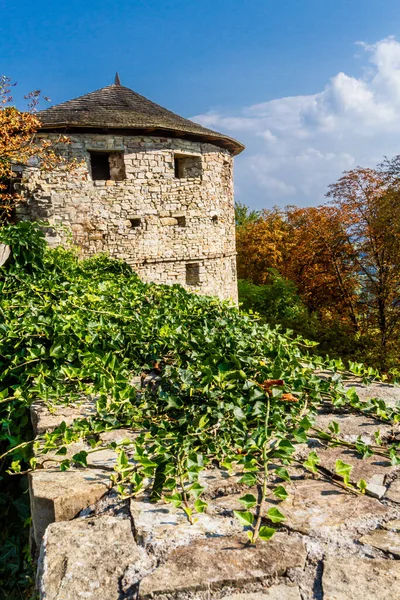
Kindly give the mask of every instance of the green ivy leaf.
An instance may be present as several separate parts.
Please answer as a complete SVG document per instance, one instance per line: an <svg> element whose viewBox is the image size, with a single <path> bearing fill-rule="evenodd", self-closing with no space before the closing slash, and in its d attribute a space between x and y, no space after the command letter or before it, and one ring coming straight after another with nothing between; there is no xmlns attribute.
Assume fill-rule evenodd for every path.
<svg viewBox="0 0 400 600"><path fill-rule="evenodd" d="M206 510L208 506L207 502L202 501L201 499L197 499L194 503L194 507L197 513L202 513Z"/></svg>
<svg viewBox="0 0 400 600"><path fill-rule="evenodd" d="M247 509L254 507L257 504L257 500L255 496L251 494L246 494L246 495L240 498L239 497L239 502L241 502L245 507Z"/></svg>
<svg viewBox="0 0 400 600"><path fill-rule="evenodd" d="M350 475L353 468L353 466L344 462L340 459L337 459L335 465L335 473L343 478L345 485L349 485L350 481Z"/></svg>
<svg viewBox="0 0 400 600"><path fill-rule="evenodd" d="M246 485L250 487L254 486L257 482L257 478L255 474L250 472L244 474L239 481L239 483Z"/></svg>
<svg viewBox="0 0 400 600"><path fill-rule="evenodd" d="M265 541L269 541L273 536L276 532L276 529L269 527L265 526L261 526L259 532L259 536L261 540Z"/></svg>
<svg viewBox="0 0 400 600"><path fill-rule="evenodd" d="M361 493L365 493L365 492L367 488L367 483L364 479L360 479L358 483L357 482L357 487L358 487Z"/></svg>
<svg viewBox="0 0 400 600"><path fill-rule="evenodd" d="M281 500L285 500L289 495L286 490L282 485L278 485L273 491L274 495L280 499Z"/></svg>
<svg viewBox="0 0 400 600"><path fill-rule="evenodd" d="M318 471L317 467L320 463L320 459L316 452L317 451L312 450L308 455L307 460L302 464L305 468L313 473L318 473Z"/></svg>
<svg viewBox="0 0 400 600"><path fill-rule="evenodd" d="M236 517L240 522L242 525L247 526L252 526L254 519L254 517L252 513L247 511L238 511L234 510L233 512Z"/></svg>
<svg viewBox="0 0 400 600"><path fill-rule="evenodd" d="M286 519L285 515L284 515L280 512L278 508L274 507L273 507L268 510L266 514L269 519L270 520L274 523L279 523Z"/></svg>

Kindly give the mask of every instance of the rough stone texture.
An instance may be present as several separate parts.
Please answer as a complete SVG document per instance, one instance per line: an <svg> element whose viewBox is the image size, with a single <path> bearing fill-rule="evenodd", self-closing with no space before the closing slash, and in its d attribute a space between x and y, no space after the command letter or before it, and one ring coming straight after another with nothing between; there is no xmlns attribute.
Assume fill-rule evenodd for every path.
<svg viewBox="0 0 400 600"><path fill-rule="evenodd" d="M362 477L369 482L369 492L380 496L385 491L382 501L363 495L354 496L320 476L316 478L299 466L288 466L293 482L284 484L290 495L283 503L269 498L269 505L277 505L287 518L278 527L279 531L270 542L251 547L246 545L247 536L231 511L244 509L238 500L245 493L257 493L240 483L241 473L230 474L217 468L210 468L200 474L200 482L205 488L204 497L209 503L207 512L196 516L196 524L190 525L183 511L165 503L152 504L144 497L121 500L114 489L106 493L110 472L116 462L114 452L104 448L88 456L90 470L76 469L63 473L48 469L38 470L30 476L34 531L38 543L46 526L54 520L75 518L70 522L50 524L43 544L39 580L42 600L71 600L75 598L129 600L152 597L158 600L327 600L400 600L400 520L400 474L385 458L373 456L365 460L341 447L324 448L317 439L312 441L326 470L334 471L337 458L354 465L352 477L354 482ZM373 441L373 433L379 428L384 441L392 443L391 432L385 425L363 416L324 414L318 417L318 425L325 429L333 419L340 423L342 436L349 441L355 441L359 434L366 443ZM100 444L118 443L127 438L134 441L137 432L128 429L119 431L108 431L100 435ZM304 443L296 455L301 462L311 449ZM86 447L81 441L68 447L68 455ZM150 377L140 385L157 385L157 379ZM397 388L388 388L393 391L392 401L397 396Z"/></svg>
<svg viewBox="0 0 400 600"><path fill-rule="evenodd" d="M386 491L384 484L388 476L400 470L400 468L392 466L390 460L378 455L374 455L364 458L354 450L341 447L322 447L313 448L317 451L320 461L320 465L331 472L335 474L335 465L337 460L341 460L346 463L351 465L353 468L350 475L350 480L356 484L360 479L364 479L368 484L371 484L371 491L377 492L377 488L384 488L378 491L383 492L379 495L383 495Z"/></svg>
<svg viewBox="0 0 400 600"><path fill-rule="evenodd" d="M154 562L134 541L129 520L110 517L103 517L95 519L77 520L68 523L54 523L47 528L40 555L38 576L40 599L47 600L77 600L81 598L88 600L117 600L121 598L133 598L135 587L140 579L154 568Z"/></svg>
<svg viewBox="0 0 400 600"><path fill-rule="evenodd" d="M383 551L388 552L394 555L398 558L400 558L400 533L396 531L389 531L385 529L377 529L366 535L360 538L361 543L370 545Z"/></svg>
<svg viewBox="0 0 400 600"><path fill-rule="evenodd" d="M372 418L357 414L318 414L316 420L315 425L318 427L328 431L329 424L334 420L340 425L340 437L345 440L351 442L355 442L360 435L362 441L368 444L375 443L374 437L374 433L379 430L382 439L387 438L391 433L392 429L391 425L383 423Z"/></svg>
<svg viewBox="0 0 400 600"><path fill-rule="evenodd" d="M386 498L392 501L400 504L400 478L398 478L391 483L386 494Z"/></svg>
<svg viewBox="0 0 400 600"><path fill-rule="evenodd" d="M373 383L369 385L364 385L358 380L345 382L345 387L348 388L354 387L361 401L365 401L369 399L375 398L384 400L389 406L393 407L400 402L400 386L395 386L383 383Z"/></svg>
<svg viewBox="0 0 400 600"><path fill-rule="evenodd" d="M178 546L190 544L194 539L207 537L230 536L241 533L243 529L237 519L233 517L222 518L212 510L212 504L206 513L196 514L196 522L191 525L182 509L177 509L171 505L160 502L156 504L151 503L147 500L132 500L130 508L138 541L158 556L164 557L171 549Z"/></svg>
<svg viewBox="0 0 400 600"><path fill-rule="evenodd" d="M400 596L400 562L396 561L382 560L342 559L334 558L325 560L322 580L324 600L398 600Z"/></svg>
<svg viewBox="0 0 400 600"><path fill-rule="evenodd" d="M305 534L320 536L332 535L341 526L350 526L360 518L378 520L383 518L390 514L390 509L374 499L364 496L352 496L334 485L325 481L319 481L304 479L291 486L285 486L290 495L286 500L279 504L279 508L286 517L285 526ZM213 504L223 511L243 510L243 506L239 503L240 494L214 499ZM269 504L277 504L274 500Z"/></svg>
<svg viewBox="0 0 400 600"><path fill-rule="evenodd" d="M34 471L29 477L29 482L33 535L38 548L47 526L54 521L67 521L73 519L81 510L90 505L103 496L110 485L109 475L106 471L89 469L63 471L52 469Z"/></svg>
<svg viewBox="0 0 400 600"><path fill-rule="evenodd" d="M68 405L56 405L50 409L44 402L39 401L32 404L31 409L31 420L35 436L53 430L60 425L63 421L69 426L75 419L82 418L87 418L96 414L96 403L94 400L86 399L78 403L72 403Z"/></svg>
<svg viewBox="0 0 400 600"><path fill-rule="evenodd" d="M6 245L7 244L0 243L0 266L5 265L8 260L11 254L11 250L10 246Z"/></svg>
<svg viewBox="0 0 400 600"><path fill-rule="evenodd" d="M172 592L176 594L187 591L216 590L228 585L232 585L238 589L246 584L263 581L281 575L294 568L303 569L306 557L306 550L302 543L284 534L278 534L267 544L261 545L257 548L245 546L246 537L222 537L211 539L195 540L188 546L179 547L171 552L165 563L160 566L151 574L143 579L140 586L140 598L146 598L159 595L167 595Z"/></svg>
<svg viewBox="0 0 400 600"><path fill-rule="evenodd" d="M261 592L232 594L234 595L224 596L221 600L301 600L299 589L297 586L293 587L285 585L276 585Z"/></svg>
<svg viewBox="0 0 400 600"><path fill-rule="evenodd" d="M70 135L71 144L63 151L85 164L72 174L52 173L41 174L33 168L26 169L20 191L26 201L20 205L19 216L24 219L45 219L52 223L66 225L72 232L74 241L86 257L103 251L128 262L145 281L170 284L179 283L191 290L237 300L233 187L233 160L229 151L211 144L171 138L76 133ZM126 180L92 181L90 164L90 151L121 152L124 162ZM186 158L191 167L176 173L175 159ZM65 241L62 232L58 230L47 238L52 245ZM42 133L41 138L56 140L58 135Z"/></svg>

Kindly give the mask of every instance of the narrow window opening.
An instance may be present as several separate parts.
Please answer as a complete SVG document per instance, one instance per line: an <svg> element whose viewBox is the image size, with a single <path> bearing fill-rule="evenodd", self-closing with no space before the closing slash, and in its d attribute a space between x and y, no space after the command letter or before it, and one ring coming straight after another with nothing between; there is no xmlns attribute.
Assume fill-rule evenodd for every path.
<svg viewBox="0 0 400 600"><path fill-rule="evenodd" d="M186 217L184 216L178 216L177 218L176 216L177 224L180 227L185 227L186 225Z"/></svg>
<svg viewBox="0 0 400 600"><path fill-rule="evenodd" d="M110 180L110 175L109 154L102 152L90 152L91 171L93 180Z"/></svg>
<svg viewBox="0 0 400 600"><path fill-rule="evenodd" d="M199 285L200 283L200 267L199 263L188 263L190 264L186 264L186 284L189 285Z"/></svg>
<svg viewBox="0 0 400 600"><path fill-rule="evenodd" d="M141 224L142 221L140 217L134 217L136 218L131 218L129 219L131 226L131 228L138 228L142 225Z"/></svg>
<svg viewBox="0 0 400 600"><path fill-rule="evenodd" d="M213 215L211 218L212 223L215 225L219 224L218 223L218 215Z"/></svg>
<svg viewBox="0 0 400 600"><path fill-rule="evenodd" d="M118 181L126 179L126 176L124 160L124 156L122 152L108 152L90 151L90 157L91 171L93 180L101 180L105 181L110 180Z"/></svg>
<svg viewBox="0 0 400 600"><path fill-rule="evenodd" d="M200 156L184 156L174 155L174 167L175 177L180 179L201 177L202 173L202 165Z"/></svg>

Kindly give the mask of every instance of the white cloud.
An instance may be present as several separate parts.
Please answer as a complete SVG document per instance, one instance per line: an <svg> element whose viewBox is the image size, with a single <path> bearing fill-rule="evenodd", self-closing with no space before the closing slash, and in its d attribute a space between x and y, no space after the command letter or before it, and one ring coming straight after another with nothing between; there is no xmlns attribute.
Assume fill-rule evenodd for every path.
<svg viewBox="0 0 400 600"><path fill-rule="evenodd" d="M328 185L337 180L343 170L350 169L359 164L372 167L386 155L400 154L400 44L392 36L371 45L357 42L369 58L368 68L362 78L352 77L342 72L333 77L322 91L313 95L282 98L241 108L232 114L216 111L194 117L194 121L236 137L248 146L246 151L236 159L236 194L238 199L254 207L292 204L314 205L323 201Z"/></svg>

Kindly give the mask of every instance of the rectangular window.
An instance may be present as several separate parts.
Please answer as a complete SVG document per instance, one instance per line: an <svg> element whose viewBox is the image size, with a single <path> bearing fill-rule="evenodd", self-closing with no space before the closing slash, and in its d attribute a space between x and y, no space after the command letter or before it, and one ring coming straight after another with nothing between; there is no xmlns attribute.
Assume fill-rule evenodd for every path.
<svg viewBox="0 0 400 600"><path fill-rule="evenodd" d="M200 267L199 263L190 263L186 264L186 284L189 285L199 285L200 283Z"/></svg>
<svg viewBox="0 0 400 600"><path fill-rule="evenodd" d="M202 165L200 156L192 156L174 155L174 165L175 177L181 179L201 177L202 173Z"/></svg>
<svg viewBox="0 0 400 600"><path fill-rule="evenodd" d="M133 217L135 218L130 218L129 220L132 228L139 228L141 225L141 218L139 217Z"/></svg>
<svg viewBox="0 0 400 600"><path fill-rule="evenodd" d="M91 171L93 180L110 180L111 178L110 174L109 157L109 153L101 152L90 152Z"/></svg>
<svg viewBox="0 0 400 600"><path fill-rule="evenodd" d="M90 151L90 159L92 179L95 180L101 180L105 181L110 180L118 181L126 179L126 176L124 160L124 156L122 152L110 152Z"/></svg>

